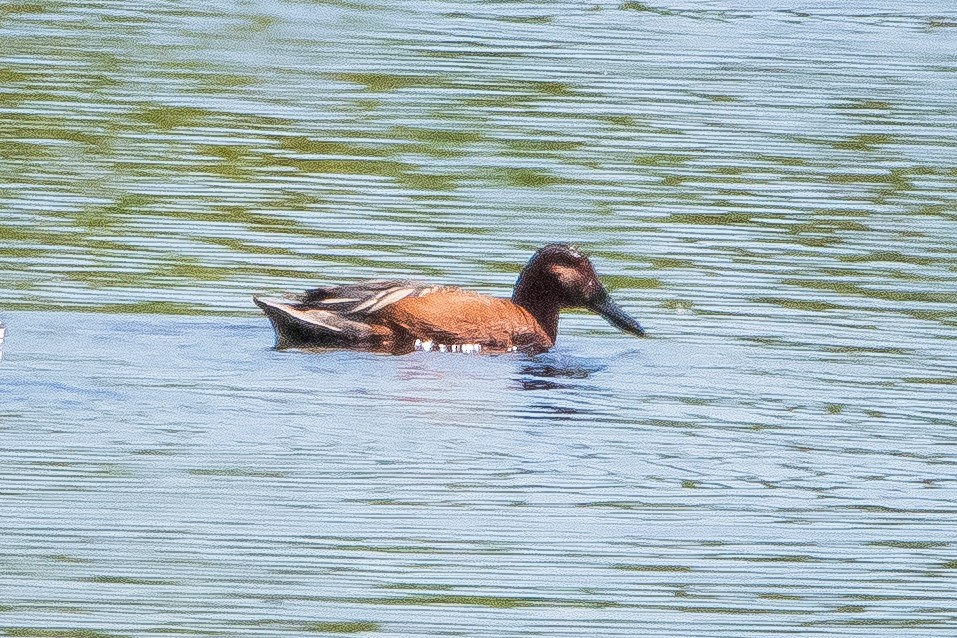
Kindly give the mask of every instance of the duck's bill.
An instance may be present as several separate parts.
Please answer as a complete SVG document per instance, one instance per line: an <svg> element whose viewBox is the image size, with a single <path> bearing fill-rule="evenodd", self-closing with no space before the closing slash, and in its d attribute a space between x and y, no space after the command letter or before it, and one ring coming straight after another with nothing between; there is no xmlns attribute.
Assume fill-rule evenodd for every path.
<svg viewBox="0 0 957 638"><path fill-rule="evenodd" d="M603 294L591 303L588 307L603 317L612 325L624 331L639 336L646 336L645 331L636 319L632 317L612 300L607 294Z"/></svg>

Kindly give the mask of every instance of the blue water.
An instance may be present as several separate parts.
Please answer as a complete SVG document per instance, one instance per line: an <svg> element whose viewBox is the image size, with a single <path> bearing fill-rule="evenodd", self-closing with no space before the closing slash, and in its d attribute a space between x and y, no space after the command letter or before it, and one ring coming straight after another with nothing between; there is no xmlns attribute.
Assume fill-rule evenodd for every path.
<svg viewBox="0 0 957 638"><path fill-rule="evenodd" d="M957 21L951 2L735 3L727 0L593 3L216 1L53 1L0 5L0 321L7 326L0 363L0 635L65 638L375 634L387 636L954 636L957 632L955 389L957 382ZM415 278L506 296L529 255L550 240L581 245L617 301L649 328L649 340L623 335L592 314L566 314L555 350L536 357L417 353L399 357L350 352L276 352L270 327L250 297L376 277Z"/></svg>
<svg viewBox="0 0 957 638"><path fill-rule="evenodd" d="M8 312L9 334L1 372L3 452L0 492L3 626L89 630L118 635L187 634L300 635L324 622L358 622L385 635L525 635L582 635L796 633L871 635L877 629L945 636L953 631L954 479L952 385L909 379L905 355L804 350L799 362L792 349L680 335L637 341L583 316L564 322L559 348L539 357L419 353L399 357L347 352L316 355L272 350L268 321L246 319Z"/></svg>

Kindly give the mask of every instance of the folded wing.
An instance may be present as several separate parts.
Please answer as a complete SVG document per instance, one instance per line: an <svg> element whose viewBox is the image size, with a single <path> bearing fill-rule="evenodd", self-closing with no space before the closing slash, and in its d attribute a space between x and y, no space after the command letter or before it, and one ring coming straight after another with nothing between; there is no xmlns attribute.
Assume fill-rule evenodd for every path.
<svg viewBox="0 0 957 638"><path fill-rule="evenodd" d="M387 347L393 336L389 328L370 322L375 314L403 299L414 297L421 297L446 288L418 282L402 280L375 280L355 284L312 289L300 295L291 295L287 298L254 298L255 303L264 311L274 327L277 338L276 347L357 347L374 348Z"/></svg>

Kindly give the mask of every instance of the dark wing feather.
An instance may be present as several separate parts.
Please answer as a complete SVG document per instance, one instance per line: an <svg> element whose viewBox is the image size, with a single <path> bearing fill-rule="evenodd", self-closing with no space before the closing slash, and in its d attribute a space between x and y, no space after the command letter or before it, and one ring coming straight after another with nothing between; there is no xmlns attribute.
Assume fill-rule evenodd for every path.
<svg viewBox="0 0 957 638"><path fill-rule="evenodd" d="M445 288L412 281L376 280L357 284L312 289L300 295L290 295L282 299L255 297L254 301L268 316L276 332L278 348L295 347L357 347L379 348L390 342L393 336L392 329L376 324L369 316L407 297L420 297Z"/></svg>
<svg viewBox="0 0 957 638"><path fill-rule="evenodd" d="M390 305L408 297L421 297L446 288L419 282L403 280L375 280L360 283L330 287L318 288L306 291L299 299L302 309L323 310L346 316L357 318L369 316Z"/></svg>
<svg viewBox="0 0 957 638"><path fill-rule="evenodd" d="M367 323L353 320L325 310L311 310L289 300L254 297L254 301L265 313L273 325L277 338L277 348L308 346L327 347L347 347L355 345L375 345L385 336Z"/></svg>

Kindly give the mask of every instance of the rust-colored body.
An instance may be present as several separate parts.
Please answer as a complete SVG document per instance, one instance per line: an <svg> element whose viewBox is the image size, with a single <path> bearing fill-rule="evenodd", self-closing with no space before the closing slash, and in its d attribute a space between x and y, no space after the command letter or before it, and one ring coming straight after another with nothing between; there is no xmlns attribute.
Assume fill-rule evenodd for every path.
<svg viewBox="0 0 957 638"><path fill-rule="evenodd" d="M564 307L581 306L593 309L619 328L640 335L645 334L638 323L612 302L598 280L588 259L566 246L553 244L538 251L522 272L511 299L488 297L456 288L403 281L377 281L315 289L287 299L254 299L270 319L277 334L277 347L354 348L400 353L419 349L541 352L553 347L557 334L559 310Z"/></svg>
<svg viewBox="0 0 957 638"><path fill-rule="evenodd" d="M416 339L433 342L437 346L476 344L487 350L499 351L518 350L546 350L553 346L554 342L530 313L510 300L481 295L454 288L449 288L421 297L404 299L383 309L377 318L390 329L401 349L414 344Z"/></svg>

